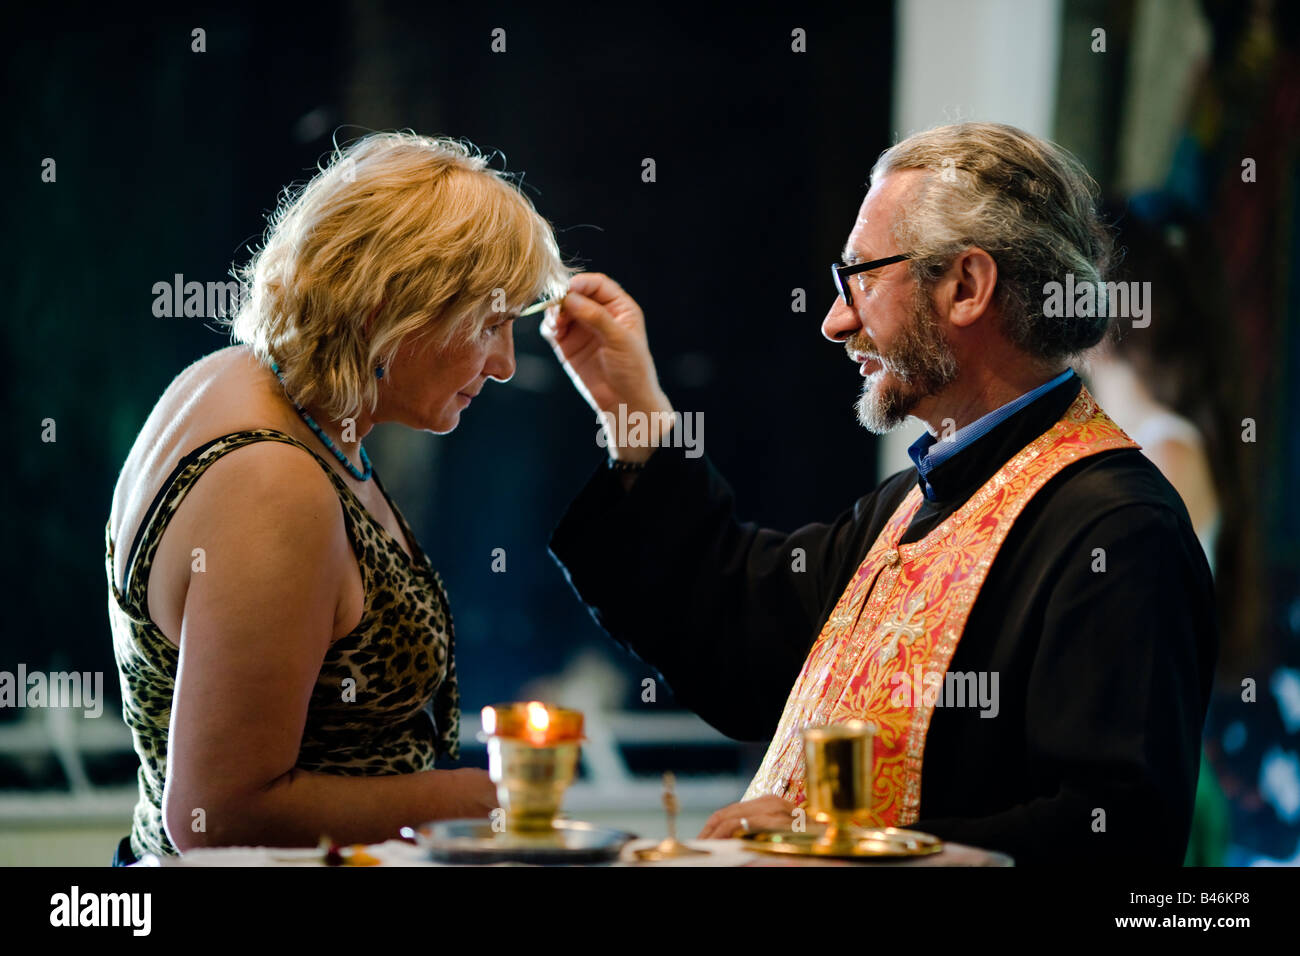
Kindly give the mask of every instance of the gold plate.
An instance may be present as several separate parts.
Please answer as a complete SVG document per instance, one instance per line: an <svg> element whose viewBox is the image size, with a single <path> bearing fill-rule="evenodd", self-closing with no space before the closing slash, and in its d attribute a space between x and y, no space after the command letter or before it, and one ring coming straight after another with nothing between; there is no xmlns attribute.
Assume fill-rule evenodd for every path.
<svg viewBox="0 0 1300 956"><path fill-rule="evenodd" d="M741 835L746 849L763 852L801 856L852 859L895 858L923 856L941 852L944 846L941 840L930 834L892 827L871 829L857 828L849 831L849 839L831 846L818 846L822 832L762 831Z"/></svg>

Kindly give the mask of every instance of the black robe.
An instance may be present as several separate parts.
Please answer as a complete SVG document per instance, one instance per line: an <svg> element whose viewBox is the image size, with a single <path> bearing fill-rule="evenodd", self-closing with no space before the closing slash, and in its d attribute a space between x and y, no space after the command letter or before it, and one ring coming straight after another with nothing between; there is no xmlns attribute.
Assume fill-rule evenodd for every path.
<svg viewBox="0 0 1300 956"><path fill-rule="evenodd" d="M1211 573L1179 494L1141 451L1122 448L1085 457L1057 473L1028 503L1005 539L973 606L949 670L999 673L999 715L983 719L977 707L935 707L925 743L919 817L912 827L953 841L1007 852L1020 864L1137 861L1181 865L1187 845L1217 644ZM602 465L570 506L551 538L551 552L605 631L660 673L680 702L727 736L743 740L770 740L807 653L861 560L918 477L914 468L893 475L829 524L811 524L787 534L736 521L731 491L706 457L687 458L682 448L659 448L627 493L618 474ZM936 501L924 501L901 541L918 541L956 510L1011 457L1059 420L1083 384L1074 375L929 472ZM805 549L806 570L793 570L795 548ZM1105 550L1105 571L1094 571L1096 547Z"/></svg>

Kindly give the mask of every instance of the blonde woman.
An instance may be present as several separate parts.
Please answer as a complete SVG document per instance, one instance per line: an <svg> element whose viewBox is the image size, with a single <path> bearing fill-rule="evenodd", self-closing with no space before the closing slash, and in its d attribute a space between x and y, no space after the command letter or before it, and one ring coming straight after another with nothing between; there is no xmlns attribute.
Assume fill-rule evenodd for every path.
<svg viewBox="0 0 1300 956"><path fill-rule="evenodd" d="M374 424L389 421L440 434L450 432L488 380L507 381L515 371L511 321L529 301L562 293L568 278L550 228L513 184L461 143L388 132L360 139L280 205L261 249L241 274L245 294L229 326L235 343L185 369L160 397L129 453L116 487L106 534L110 617L127 721L140 759L139 794L131 833L114 862L217 845L313 846L323 834L341 842L373 842L395 836L401 825L430 819L486 815L496 803L492 785L481 770L433 770L435 756L457 754L459 713L451 615L442 583L371 467L361 443Z"/></svg>

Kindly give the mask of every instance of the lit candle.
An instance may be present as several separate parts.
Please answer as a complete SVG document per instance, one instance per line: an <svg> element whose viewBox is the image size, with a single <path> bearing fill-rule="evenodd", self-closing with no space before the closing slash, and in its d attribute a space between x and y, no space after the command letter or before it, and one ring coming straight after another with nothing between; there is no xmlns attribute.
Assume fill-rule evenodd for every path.
<svg viewBox="0 0 1300 956"><path fill-rule="evenodd" d="M535 701L527 703L527 725L526 736L535 746L543 746L550 742L547 733L550 722L550 717L545 705Z"/></svg>
<svg viewBox="0 0 1300 956"><path fill-rule="evenodd" d="M496 784L501 807L505 810L508 830L518 833L550 833L564 793L575 777L582 738L583 716L581 712L547 705L539 701L485 706L482 711L483 735L487 743L490 779Z"/></svg>
<svg viewBox="0 0 1300 956"><path fill-rule="evenodd" d="M581 712L550 706L539 701L484 707L482 711L482 726L485 735L525 741L535 747L550 747L561 743L576 742L582 740L583 718Z"/></svg>

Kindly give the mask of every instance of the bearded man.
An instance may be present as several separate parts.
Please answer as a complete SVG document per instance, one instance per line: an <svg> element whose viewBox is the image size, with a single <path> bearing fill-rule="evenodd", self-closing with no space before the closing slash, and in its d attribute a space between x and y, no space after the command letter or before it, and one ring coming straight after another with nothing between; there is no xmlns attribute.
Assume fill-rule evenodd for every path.
<svg viewBox="0 0 1300 956"><path fill-rule="evenodd" d="M835 274L837 296L821 327L824 336L842 345L865 379L857 413L866 430L883 435L913 416L927 427L908 452L916 466L893 475L831 522L782 533L737 521L730 491L707 457L688 457L659 430L643 442L609 443L610 457L578 495L554 533L550 550L602 628L662 674L680 701L734 739L772 741L742 800L713 814L701 837L789 826L805 796L801 730L861 718L876 727L871 824L911 827L954 841L1006 852L1019 863L1144 861L1179 865L1186 849L1217 643L1211 574L1179 494L1092 398L1071 364L1109 331L1107 310L1043 309L1048 283L1101 283L1111 245L1095 210L1096 187L1080 163L1062 149L1009 126L961 123L918 133L881 154ZM657 379L639 306L609 278L589 273L575 278L562 307L550 309L542 331L591 407L613 418L620 405L663 423L673 410Z"/></svg>

